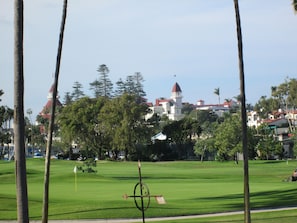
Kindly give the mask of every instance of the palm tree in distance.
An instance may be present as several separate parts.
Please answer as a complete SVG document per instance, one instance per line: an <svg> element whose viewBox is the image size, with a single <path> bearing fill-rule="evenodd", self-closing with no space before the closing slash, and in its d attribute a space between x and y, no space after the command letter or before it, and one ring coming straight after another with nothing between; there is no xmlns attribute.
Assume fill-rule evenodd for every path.
<svg viewBox="0 0 297 223"><path fill-rule="evenodd" d="M215 88L214 91L214 95L215 93L218 97L218 101L220 105L220 88Z"/></svg>

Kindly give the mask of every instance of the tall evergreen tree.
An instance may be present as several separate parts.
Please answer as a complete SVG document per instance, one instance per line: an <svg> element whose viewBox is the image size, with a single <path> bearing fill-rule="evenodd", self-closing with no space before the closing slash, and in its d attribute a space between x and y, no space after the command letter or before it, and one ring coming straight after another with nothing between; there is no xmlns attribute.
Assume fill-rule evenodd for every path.
<svg viewBox="0 0 297 223"><path fill-rule="evenodd" d="M66 92L64 96L63 102L65 106L66 105L67 105L71 103L72 102L72 98L73 98L71 94L69 93L71 92Z"/></svg>
<svg viewBox="0 0 297 223"><path fill-rule="evenodd" d="M118 82L116 82L117 86L116 93L117 96L120 96L126 93L131 95L135 95L138 103L144 101L144 98L142 97L146 96L146 94L143 89L143 85L142 83L144 80L142 74L139 72L135 72L135 74L127 76L125 81L124 81L121 79L120 78Z"/></svg>
<svg viewBox="0 0 297 223"><path fill-rule="evenodd" d="M96 80L91 83L90 84L90 91L91 89L94 93L94 97L97 98L103 95L102 89L103 83L98 80Z"/></svg>
<svg viewBox="0 0 297 223"><path fill-rule="evenodd" d="M128 75L126 78L126 80L125 85L126 93L131 94L132 94L136 95L136 91L134 79L133 75Z"/></svg>
<svg viewBox="0 0 297 223"><path fill-rule="evenodd" d="M74 84L72 88L73 88L73 93L72 91L71 96L73 100L77 100L84 96L83 88L82 84L77 81L75 82L74 83Z"/></svg>
<svg viewBox="0 0 297 223"><path fill-rule="evenodd" d="M116 83L117 87L115 91L115 95L118 96L120 96L127 92L126 90L126 86L123 80L120 78Z"/></svg>
<svg viewBox="0 0 297 223"><path fill-rule="evenodd" d="M108 75L109 73L109 68L104 64L103 64L98 67L97 71L99 74L99 79L97 79L91 83L90 84L90 89L94 91L94 95L96 98L100 96L111 98L113 93L113 84L110 79Z"/></svg>
<svg viewBox="0 0 297 223"><path fill-rule="evenodd" d="M135 92L138 98L144 98L142 97L146 96L146 94L143 89L143 84L141 83L145 80L144 79L141 73L139 72L135 72L134 76L132 77L134 77L135 87Z"/></svg>

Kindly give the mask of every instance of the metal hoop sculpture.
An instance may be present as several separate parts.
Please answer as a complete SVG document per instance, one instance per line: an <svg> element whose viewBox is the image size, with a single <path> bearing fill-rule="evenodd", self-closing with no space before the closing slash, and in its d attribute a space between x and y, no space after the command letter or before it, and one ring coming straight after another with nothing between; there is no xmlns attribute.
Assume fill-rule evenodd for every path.
<svg viewBox="0 0 297 223"><path fill-rule="evenodd" d="M140 211L144 211L147 210L150 204L150 194L148 186L144 183L141 183L139 182L135 185L134 190L134 201L136 206ZM148 201L144 202L144 198L148 199L146 200ZM137 198L140 198L140 205L138 202L139 199ZM140 193L140 195L136 195L139 193Z"/></svg>

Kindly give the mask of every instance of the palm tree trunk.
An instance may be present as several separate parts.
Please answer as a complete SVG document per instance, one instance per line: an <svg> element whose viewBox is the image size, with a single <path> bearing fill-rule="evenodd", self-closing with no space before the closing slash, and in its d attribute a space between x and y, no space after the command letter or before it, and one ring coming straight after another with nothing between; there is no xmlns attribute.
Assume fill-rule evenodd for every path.
<svg viewBox="0 0 297 223"><path fill-rule="evenodd" d="M14 49L14 134L15 156L15 169L16 179L17 201L17 212L18 222L23 223L29 223L28 204L28 196L27 187L26 168L25 145L25 133L24 110L23 98L24 96L24 88L23 65L23 0L15 0L14 5L15 14L14 17L15 38Z"/></svg>
<svg viewBox="0 0 297 223"><path fill-rule="evenodd" d="M240 14L239 9L238 0L234 0L234 4L236 17L237 32L238 46L239 70L240 81L241 101L241 106L242 128L242 135L243 133L242 140L243 151L244 167L244 207L245 205L244 211L244 215L245 223L249 223L251 222L250 211L250 203L249 182L248 157L247 138L247 124L246 126L247 121L246 110L245 91L244 68L243 57L242 36L241 29Z"/></svg>
<svg viewBox="0 0 297 223"><path fill-rule="evenodd" d="M50 122L48 132L48 138L46 151L45 164L44 185L43 207L42 216L42 223L47 223L48 221L48 214L49 192L49 187L50 165L50 160L52 144L53 132L54 125L55 119L55 113L56 107L57 93L59 74L60 65L62 50L65 25L67 12L67 0L64 0L63 8L63 12L61 25L60 32L58 49L56 65L54 84L52 103L51 114Z"/></svg>

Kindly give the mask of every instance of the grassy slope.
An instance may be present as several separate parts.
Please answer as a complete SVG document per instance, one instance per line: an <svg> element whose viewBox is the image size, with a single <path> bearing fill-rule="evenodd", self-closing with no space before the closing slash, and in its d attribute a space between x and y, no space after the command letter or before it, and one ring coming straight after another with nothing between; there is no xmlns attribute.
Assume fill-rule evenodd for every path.
<svg viewBox="0 0 297 223"><path fill-rule="evenodd" d="M146 212L146 217L184 215L243 210L243 172L242 163L236 165L232 162L225 163L192 161L190 162L170 162L142 163L142 172L143 180L149 187L151 194L162 194L167 201L167 205L158 205L152 198L150 207ZM124 200L121 196L125 193L132 196L134 186L138 181L138 175L137 162L110 162L102 161L98 163L97 168L98 172L95 174L77 173L77 192L74 184L75 180L73 170L74 166L81 164L71 161L53 160L51 164L50 201L49 219L125 218L137 218L142 215L135 207L133 199ZM250 181L251 205L253 209L260 208L282 206L292 206L297 204L297 196L296 183L282 182L297 167L297 162L291 160L288 164L284 161L267 162L263 161L251 161L250 166ZM27 162L30 219L41 219L43 188L44 159L32 159ZM14 163L0 161L0 219L16 219L14 167Z"/></svg>

